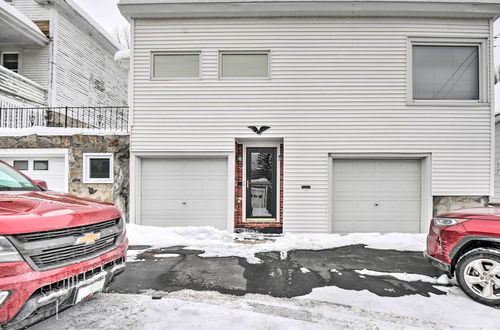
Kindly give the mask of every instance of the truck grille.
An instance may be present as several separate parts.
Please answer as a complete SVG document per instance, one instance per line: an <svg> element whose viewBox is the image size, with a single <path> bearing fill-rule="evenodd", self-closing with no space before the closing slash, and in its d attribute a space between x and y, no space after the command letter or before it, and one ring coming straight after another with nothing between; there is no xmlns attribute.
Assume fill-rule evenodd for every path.
<svg viewBox="0 0 500 330"><path fill-rule="evenodd" d="M112 219L104 222L88 225L57 230L15 235L11 236L10 239L30 265L36 270L41 271L64 266L90 259L109 251L116 247L120 244L120 240L124 225L121 219ZM87 234L96 234L100 236L93 241L87 242L79 243L79 238L83 237Z"/></svg>

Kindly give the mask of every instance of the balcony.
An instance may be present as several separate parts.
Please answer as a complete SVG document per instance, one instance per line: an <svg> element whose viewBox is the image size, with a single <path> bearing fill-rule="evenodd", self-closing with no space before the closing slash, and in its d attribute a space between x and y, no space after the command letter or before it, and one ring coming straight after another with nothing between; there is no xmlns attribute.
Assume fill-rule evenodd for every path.
<svg viewBox="0 0 500 330"><path fill-rule="evenodd" d="M47 90L41 86L27 78L8 69L0 65L0 107L13 107L46 106L47 102Z"/></svg>
<svg viewBox="0 0 500 330"><path fill-rule="evenodd" d="M0 129L8 129L11 131L20 131L24 129L32 128L36 131L50 131L42 128L52 128L51 132L60 131L77 132L128 133L128 114L129 108L125 106L111 106L109 107L43 107L21 108L0 108Z"/></svg>

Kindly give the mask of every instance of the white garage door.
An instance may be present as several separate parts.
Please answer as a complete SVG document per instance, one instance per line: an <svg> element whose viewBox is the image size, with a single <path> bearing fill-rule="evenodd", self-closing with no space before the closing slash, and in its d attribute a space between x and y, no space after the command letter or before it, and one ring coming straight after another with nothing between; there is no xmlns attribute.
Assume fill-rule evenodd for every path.
<svg viewBox="0 0 500 330"><path fill-rule="evenodd" d="M333 202L332 213L333 232L339 233L358 232L399 232L416 233L420 232L421 174L421 160L333 160L333 177L332 188Z"/></svg>
<svg viewBox="0 0 500 330"><path fill-rule="evenodd" d="M48 185L49 190L60 192L67 192L66 179L65 160L64 156L56 156L52 155L48 156L31 156L33 155L25 156L19 155L7 157L2 155L0 159L1 159L14 167L14 163L18 169L22 169L21 172L33 179L46 181Z"/></svg>
<svg viewBox="0 0 500 330"><path fill-rule="evenodd" d="M227 221L227 159L208 159L204 158L182 159L170 158L172 159L143 159L141 169L142 176L141 193L141 221L142 225L163 226L211 226L225 230Z"/></svg>

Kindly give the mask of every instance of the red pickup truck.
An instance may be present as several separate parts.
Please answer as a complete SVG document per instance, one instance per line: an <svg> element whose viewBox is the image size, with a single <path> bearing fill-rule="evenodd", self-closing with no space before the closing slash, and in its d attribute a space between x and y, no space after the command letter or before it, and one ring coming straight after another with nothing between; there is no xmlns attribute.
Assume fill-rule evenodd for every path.
<svg viewBox="0 0 500 330"><path fill-rule="evenodd" d="M107 287L115 275L124 270L128 241L125 234L125 225L120 212L114 205L65 194L47 191L45 182L33 180L0 160L0 329L19 329L46 318L87 298Z"/></svg>

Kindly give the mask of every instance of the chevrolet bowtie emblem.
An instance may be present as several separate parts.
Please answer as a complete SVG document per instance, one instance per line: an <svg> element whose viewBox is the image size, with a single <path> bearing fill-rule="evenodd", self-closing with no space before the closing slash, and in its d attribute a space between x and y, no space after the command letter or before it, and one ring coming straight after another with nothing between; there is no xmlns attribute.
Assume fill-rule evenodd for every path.
<svg viewBox="0 0 500 330"><path fill-rule="evenodd" d="M101 237L101 233L95 233L91 232L93 233L86 233L76 239L75 245L82 244L91 244L93 243Z"/></svg>

